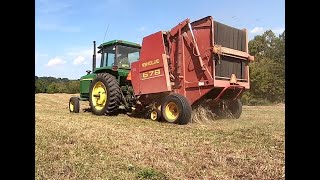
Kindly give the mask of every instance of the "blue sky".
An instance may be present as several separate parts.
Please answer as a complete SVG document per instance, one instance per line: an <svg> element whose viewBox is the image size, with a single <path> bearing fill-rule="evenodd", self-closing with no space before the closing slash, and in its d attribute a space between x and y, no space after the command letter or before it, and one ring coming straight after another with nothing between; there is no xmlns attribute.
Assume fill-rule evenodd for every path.
<svg viewBox="0 0 320 180"><path fill-rule="evenodd" d="M282 33L285 27L285 0L222 0L218 1L212 0L152 0L94 0L90 1L84 0L35 0L35 76L42 76L65 77L71 79L77 79L86 74L85 70L91 70L92 66L93 40L99 45L104 41L119 39L130 41L141 44L143 37L161 30L169 30L180 22L187 18L194 21L207 16L211 16L216 20L222 23L238 28L246 28L249 32L249 39L269 29L273 30L276 34ZM108 26L108 30L106 36L104 35ZM97 59L97 66L101 63Z"/></svg>

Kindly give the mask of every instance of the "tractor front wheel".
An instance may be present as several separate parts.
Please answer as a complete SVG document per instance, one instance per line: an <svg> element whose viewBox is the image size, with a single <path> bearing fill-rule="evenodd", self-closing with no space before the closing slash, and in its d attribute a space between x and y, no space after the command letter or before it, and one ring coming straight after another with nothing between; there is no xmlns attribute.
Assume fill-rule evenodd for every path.
<svg viewBox="0 0 320 180"><path fill-rule="evenodd" d="M107 73L98 73L96 77L92 82L90 86L90 93L89 100L91 109L93 114L98 115L111 114L117 112L120 102L121 94L119 85L115 77Z"/></svg>
<svg viewBox="0 0 320 180"><path fill-rule="evenodd" d="M77 97L71 97L69 100L69 111L72 113L79 113L80 107L79 98Z"/></svg>
<svg viewBox="0 0 320 180"><path fill-rule="evenodd" d="M170 94L172 95L168 95L163 101L161 108L162 117L167 121L171 123L174 123L182 125L187 124L191 119L191 113L192 111L191 106L188 101L185 97L179 94Z"/></svg>

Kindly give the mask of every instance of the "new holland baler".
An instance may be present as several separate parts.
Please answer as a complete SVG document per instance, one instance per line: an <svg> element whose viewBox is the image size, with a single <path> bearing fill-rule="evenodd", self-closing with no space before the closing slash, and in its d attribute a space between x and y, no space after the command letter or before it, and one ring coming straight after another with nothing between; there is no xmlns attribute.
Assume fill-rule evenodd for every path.
<svg viewBox="0 0 320 180"><path fill-rule="evenodd" d="M81 77L80 88L80 100L89 100L92 112L98 115L115 113L120 109L124 109L128 112L147 112L152 120L158 120L163 119L171 123L186 124L191 120L191 110L200 104L205 104L218 115L227 108L235 118L239 118L242 111L241 95L245 90L250 88L249 69L249 63L255 59L248 54L248 38L246 29L238 29L215 21L209 16L193 22L188 19L181 22L169 31L160 31L143 38L141 49L138 45L124 41L114 41L115 43L105 43L99 46L102 55L100 68L93 67L93 72ZM77 98L70 98L70 112L79 112ZM133 61L131 52L138 52L139 56ZM126 51L118 50L122 47L132 47ZM109 62L111 53L115 54L111 58L112 64ZM126 56L125 61L117 57Z"/></svg>

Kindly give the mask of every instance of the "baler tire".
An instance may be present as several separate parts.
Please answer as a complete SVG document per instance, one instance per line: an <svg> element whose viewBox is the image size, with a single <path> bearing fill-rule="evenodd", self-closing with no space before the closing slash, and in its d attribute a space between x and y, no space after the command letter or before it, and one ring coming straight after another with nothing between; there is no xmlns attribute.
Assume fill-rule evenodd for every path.
<svg viewBox="0 0 320 180"><path fill-rule="evenodd" d="M150 113L150 119L154 121L160 121L161 117L161 113L159 109L153 109ZM152 117L155 116L154 118Z"/></svg>
<svg viewBox="0 0 320 180"><path fill-rule="evenodd" d="M231 112L234 117L234 118L239 119L242 113L242 101L241 103L240 99L236 99L236 100L228 102L228 108Z"/></svg>
<svg viewBox="0 0 320 180"><path fill-rule="evenodd" d="M218 118L222 119L226 117L227 115L225 111L223 110L221 109L223 108L217 108L219 109L215 109L214 112L218 117Z"/></svg>
<svg viewBox="0 0 320 180"><path fill-rule="evenodd" d="M77 97L71 97L69 100L69 109L70 113L79 113L80 107L79 98Z"/></svg>
<svg viewBox="0 0 320 180"><path fill-rule="evenodd" d="M120 106L121 94L119 84L114 76L108 73L99 73L90 85L89 96L89 100L92 113L100 116L105 114L112 115L116 114L118 112L119 104ZM93 102L93 90L95 86L95 85L100 82L105 86L101 88L103 88L107 95L106 96L106 101L104 105L100 110L95 108L95 106ZM99 93L99 99L100 97L100 91Z"/></svg>
<svg viewBox="0 0 320 180"><path fill-rule="evenodd" d="M161 109L162 117L168 122L183 125L187 124L191 121L191 117L192 109L190 104L186 98L186 97L183 96L179 94L171 94L166 97L165 97L161 106ZM177 117L173 120L167 117L166 111L167 106L171 103L174 104L177 108L178 109L178 113Z"/></svg>

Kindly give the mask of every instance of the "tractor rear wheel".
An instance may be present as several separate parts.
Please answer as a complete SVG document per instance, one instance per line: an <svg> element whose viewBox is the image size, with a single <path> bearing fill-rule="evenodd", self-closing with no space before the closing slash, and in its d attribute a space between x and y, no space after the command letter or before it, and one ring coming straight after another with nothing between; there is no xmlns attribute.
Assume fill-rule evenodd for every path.
<svg viewBox="0 0 320 180"><path fill-rule="evenodd" d="M90 93L89 100L91 109L93 114L98 115L100 115L116 113L118 109L120 102L121 94L119 85L116 79L113 75L106 73L98 73L96 77L91 83L89 93Z"/></svg>
<svg viewBox="0 0 320 180"><path fill-rule="evenodd" d="M179 94L170 94L172 95L168 95L163 101L161 108L162 117L167 121L171 123L174 123L182 125L187 124L191 119L191 113L192 111L191 106L188 101L185 97Z"/></svg>
<svg viewBox="0 0 320 180"><path fill-rule="evenodd" d="M79 99L78 97L71 97L69 100L69 111L72 113L79 113L80 108Z"/></svg>

